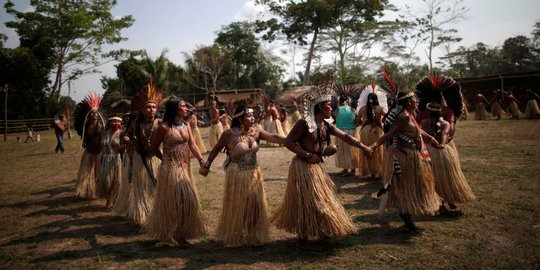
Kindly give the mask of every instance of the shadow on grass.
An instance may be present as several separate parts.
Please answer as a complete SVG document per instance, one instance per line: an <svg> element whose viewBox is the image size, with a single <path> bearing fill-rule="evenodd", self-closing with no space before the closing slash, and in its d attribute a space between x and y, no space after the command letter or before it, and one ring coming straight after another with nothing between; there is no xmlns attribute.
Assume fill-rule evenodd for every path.
<svg viewBox="0 0 540 270"><path fill-rule="evenodd" d="M108 244L101 244L96 241L89 241L91 248L80 250L65 250L34 259L31 263L38 263L68 260L76 261L80 259L101 257L113 261L123 263L138 260L182 259L186 261L185 269L200 269L212 267L226 267L230 264L252 265L256 263L291 263L299 260L309 264L324 261L329 257L337 256L341 250L376 244L398 244L409 245L410 235L406 234L381 234L387 229L381 228L366 228L351 236L339 239L301 243L294 239L274 241L259 247L248 247L224 248L221 243L211 240L204 240L193 244L186 248L172 247L154 247L156 241L146 240Z"/></svg>
<svg viewBox="0 0 540 270"><path fill-rule="evenodd" d="M126 221L119 217L113 216L101 216L93 218L67 219L62 221L58 221L42 225L35 228L35 230L40 232L33 236L14 240L2 245L3 246L9 246L23 244L34 244L56 240L81 239L86 239L92 246L92 243L96 242L95 237L97 235L103 235L115 237L126 237L139 234L140 228L128 221ZM71 227L85 226L83 228L70 230Z"/></svg>

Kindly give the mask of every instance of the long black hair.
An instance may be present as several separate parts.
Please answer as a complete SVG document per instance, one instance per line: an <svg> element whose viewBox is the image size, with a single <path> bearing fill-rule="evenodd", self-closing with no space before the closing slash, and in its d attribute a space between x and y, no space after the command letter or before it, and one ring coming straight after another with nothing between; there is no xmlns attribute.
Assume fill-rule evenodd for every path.
<svg viewBox="0 0 540 270"><path fill-rule="evenodd" d="M242 120L244 119L245 115L246 114L242 114L241 116L233 118L231 124L231 128L233 127L237 127L237 128L241 126ZM248 108L246 105L240 105L242 106L237 106L239 107L235 110L234 115L240 114Z"/></svg>
<svg viewBox="0 0 540 270"><path fill-rule="evenodd" d="M387 133L389 132L390 128L399 114L403 111L409 101L412 97L412 96L405 98L401 98L408 94L410 93L406 92L399 92L397 96L397 101L387 115L384 124L384 132Z"/></svg>
<svg viewBox="0 0 540 270"><path fill-rule="evenodd" d="M167 123L170 127L171 126L175 124L175 120L181 100L175 96L172 96L166 104L163 119L163 123Z"/></svg>
<svg viewBox="0 0 540 270"><path fill-rule="evenodd" d="M367 117L369 122L372 123L374 119L374 109L373 111L374 106L379 106L379 103L377 95L374 93L370 93L367 98L367 109L366 107Z"/></svg>
<svg viewBox="0 0 540 270"><path fill-rule="evenodd" d="M441 106L439 103L435 102L431 102L426 105L426 106L437 111L431 110L428 109L430 116L430 130L432 133L432 135L435 135L440 132L440 125L437 125L441 116Z"/></svg>

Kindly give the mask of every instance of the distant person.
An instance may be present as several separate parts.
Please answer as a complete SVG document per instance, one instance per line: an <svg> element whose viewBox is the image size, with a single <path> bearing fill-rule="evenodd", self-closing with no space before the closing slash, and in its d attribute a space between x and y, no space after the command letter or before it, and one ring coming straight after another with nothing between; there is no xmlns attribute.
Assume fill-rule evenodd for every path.
<svg viewBox="0 0 540 270"><path fill-rule="evenodd" d="M515 97L512 92L513 91L509 91L505 97L506 104L508 104L508 112L511 116L511 119L518 119L523 116L523 113L520 111L519 106L519 102Z"/></svg>
<svg viewBox="0 0 540 270"><path fill-rule="evenodd" d="M283 133L284 131L284 136L287 136L290 131L290 125L288 121L288 114L285 107L280 103L278 107L279 118L281 122Z"/></svg>
<svg viewBox="0 0 540 270"><path fill-rule="evenodd" d="M500 120L503 114L505 113L502 108L502 104L504 104L504 93L502 90L498 89L494 92L495 96L492 100L491 104L491 112L493 116L497 117L497 120Z"/></svg>
<svg viewBox="0 0 540 270"><path fill-rule="evenodd" d="M30 139L33 143L34 140L33 139L33 130L31 126L27 126L27 137L25 143L27 143Z"/></svg>
<svg viewBox="0 0 540 270"><path fill-rule="evenodd" d="M211 101L209 111L209 117L210 115L209 121L210 125L209 140L209 144L212 149L216 144L219 138L223 132L223 126L220 120L220 116L218 108L216 106L216 101Z"/></svg>
<svg viewBox="0 0 540 270"><path fill-rule="evenodd" d="M53 124L53 128L54 128L57 141L57 146L56 144L55 152L57 153L59 152L64 153L63 138L63 136L65 128L64 115L60 113L58 120L55 120Z"/></svg>
<svg viewBox="0 0 540 270"><path fill-rule="evenodd" d="M474 120L486 120L488 117L487 112L485 107L485 103L489 105L489 103L485 97L480 93L478 93L475 98L475 115Z"/></svg>
<svg viewBox="0 0 540 270"><path fill-rule="evenodd" d="M335 166L342 169L339 176L354 176L356 171L357 164L359 164L359 153L353 150L353 146L348 143L344 140L337 137L336 136L335 141L337 148L337 152L335 156ZM344 96L339 96L339 105L337 109L335 117L336 119L336 127L354 138L356 134L355 113L349 105L348 97ZM355 138L359 140L359 137Z"/></svg>
<svg viewBox="0 0 540 270"><path fill-rule="evenodd" d="M538 103L538 100L540 100L540 97L535 93L531 90L529 89L527 90L528 100L524 115L525 118L531 119L535 119L540 118L540 111Z"/></svg>

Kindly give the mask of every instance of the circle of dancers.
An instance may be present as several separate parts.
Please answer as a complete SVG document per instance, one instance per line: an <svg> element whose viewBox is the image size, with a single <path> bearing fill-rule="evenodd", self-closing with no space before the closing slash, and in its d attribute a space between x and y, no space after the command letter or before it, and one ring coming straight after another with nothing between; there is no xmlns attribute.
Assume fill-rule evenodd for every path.
<svg viewBox="0 0 540 270"><path fill-rule="evenodd" d="M321 163L334 155L335 166L342 169L340 177L356 176L381 182L379 215L383 216L386 207L396 207L405 231L415 233L420 231L412 219L417 216L441 214L457 210L457 204L473 201L475 197L460 167L458 151L454 140L457 119L464 119L468 104L463 98L460 84L448 76L432 74L419 81L414 91L395 85L385 73L385 81L379 85L373 84L361 89L333 84L331 76L317 86L313 86L298 97L290 99L293 105L291 126L286 108L267 99L265 107L249 103L220 110L214 100L210 103L208 123L210 148L206 161L202 154L207 152L197 122L202 122L183 100L173 96L164 105L162 92L151 82L131 100L132 113L123 118L114 114L105 119L100 109L101 98L93 92L77 105L75 112L75 127L82 140L83 153L78 172L75 191L77 196L90 199L103 198L107 208L139 225L157 241L156 246L187 246L187 241L208 235L191 162L192 157L198 161L200 176L208 176L217 155L224 151L226 158L222 166L225 172L224 196L215 236L225 247L258 246L270 241L270 225L295 234L300 241L337 238L354 234L358 229L338 199L336 187ZM262 150L261 140L272 146L283 146L295 154L289 165L286 190L276 211L270 216L264 188L263 172L257 160L257 153ZM476 121L487 119L486 105L491 106L491 113L499 120L503 114L503 104L513 117L539 117L538 96L530 90L525 114L520 112L513 94L497 90L491 103L481 93L474 97ZM164 106L163 118L156 117L160 105ZM360 93L357 101L350 98L355 91ZM331 101L337 96L337 105Z"/></svg>

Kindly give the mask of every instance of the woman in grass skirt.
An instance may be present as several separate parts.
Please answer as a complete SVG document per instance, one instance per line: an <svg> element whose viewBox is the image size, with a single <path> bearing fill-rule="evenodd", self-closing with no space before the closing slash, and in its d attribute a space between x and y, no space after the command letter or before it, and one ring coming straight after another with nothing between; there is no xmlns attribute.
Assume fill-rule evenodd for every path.
<svg viewBox="0 0 540 270"><path fill-rule="evenodd" d="M242 106L237 109L233 117L231 129L223 133L220 139L209 155L207 163L199 172L203 175L207 175L213 160L222 149L226 147L227 159L226 164L225 187L222 211L216 233L216 237L228 247L237 246L253 246L262 244L269 239L268 207L264 190L262 172L256 160L260 139L283 144L285 137L268 133L261 129L252 127L255 121L253 110Z"/></svg>
<svg viewBox="0 0 540 270"><path fill-rule="evenodd" d="M98 176L98 159L101 152L101 140L105 124L101 115L98 110L101 99L97 94L92 93L77 105L75 112L75 127L78 133L82 138L82 147L85 148L80 164L77 176L77 180L75 192L77 196L84 198L95 199L96 197L96 180Z"/></svg>
<svg viewBox="0 0 540 270"><path fill-rule="evenodd" d="M119 117L112 117L108 119L108 126L102 140L102 151L100 161L99 172L97 182L97 186L98 196L101 198L106 199L106 207L111 208L118 194L119 186L122 175L122 164L120 156L124 149L120 142L120 138L121 130L120 130L122 119Z"/></svg>
<svg viewBox="0 0 540 270"><path fill-rule="evenodd" d="M190 126L182 120L188 113L185 102L176 98L172 98L167 103L163 121L152 140L152 150L156 157L162 160L158 173L156 191L153 208L148 221L147 232L161 241L156 246L167 245L174 246L188 244L187 240L205 235L206 231L202 216L201 208L190 163L190 152L198 159L200 167L205 163L194 139ZM159 151L162 144L163 152Z"/></svg>
<svg viewBox="0 0 540 270"><path fill-rule="evenodd" d="M336 152L335 146L330 146L330 135L334 135L348 143L360 148L367 152L372 151L352 136L343 132L327 121L331 118L332 112L331 100L332 88L331 82L309 90L302 96L304 117L295 124L286 139L285 146L296 155L292 160L289 169L286 191L282 202L272 218L273 223L279 228L292 233L296 233L299 240L321 239L341 237L354 233L356 229L351 219L338 199L334 184L321 165L322 157L332 155Z"/></svg>
<svg viewBox="0 0 540 270"><path fill-rule="evenodd" d="M476 105L475 106L475 115L474 120L485 120L488 118L488 114L486 110L485 104L489 104L486 98L480 93L476 95L475 100Z"/></svg>
<svg viewBox="0 0 540 270"><path fill-rule="evenodd" d="M435 148L430 145L427 146L431 159L431 163L436 185L436 191L449 206L452 209L457 209L456 204L471 201L476 199L461 169L460 164L459 156L453 141L449 141L449 123L441 117L441 106L437 103L428 103L427 108L430 112L431 117L422 121L422 127L427 133L436 138L439 144L447 146L442 149ZM445 209L443 204L441 209Z"/></svg>
<svg viewBox="0 0 540 270"><path fill-rule="evenodd" d="M197 115L192 111L190 111L189 124L193 134L196 143L201 153L206 153L207 151L201 136L200 130L198 127L198 122Z"/></svg>
<svg viewBox="0 0 540 270"><path fill-rule="evenodd" d="M384 165L387 171L392 171L392 175L388 183L388 206L399 206L399 216L405 221L405 227L412 232L417 232L417 227L413 222L411 216L424 215L435 215L441 204L441 200L435 189L435 180L431 167L429 163L430 159L427 149L424 143L425 138L436 148L443 148L434 138L422 130L415 119L414 113L417 109L417 99L413 92L399 92L397 98L397 106L392 109L385 121L385 126L388 126L389 130L385 135L381 137L373 147L376 148L389 140L393 140L391 153L392 157L392 161L387 160Z"/></svg>

